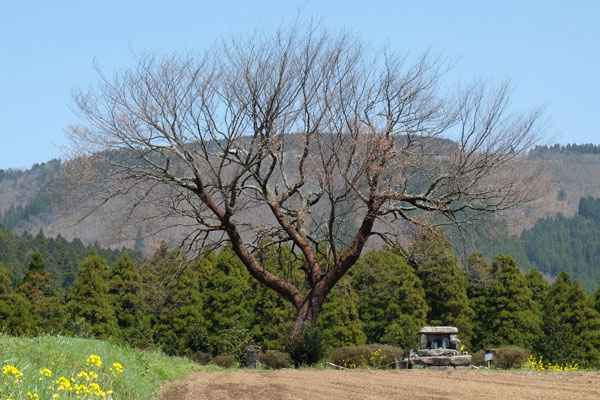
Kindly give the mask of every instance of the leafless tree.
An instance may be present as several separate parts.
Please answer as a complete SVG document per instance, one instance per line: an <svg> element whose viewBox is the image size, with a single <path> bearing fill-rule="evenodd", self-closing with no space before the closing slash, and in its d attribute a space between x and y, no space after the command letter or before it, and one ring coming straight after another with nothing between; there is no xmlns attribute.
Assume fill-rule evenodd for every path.
<svg viewBox="0 0 600 400"><path fill-rule="evenodd" d="M268 35L229 40L199 55L137 55L137 65L110 78L100 74L100 83L92 90L75 92L74 99L84 122L70 129L72 148L93 167L94 179L88 182L99 207L122 195L134 200L129 209L151 209L165 221L188 226L187 245L195 246L227 240L252 276L290 301L297 309L296 328L306 322L315 323L326 295L355 263L371 236L393 243L403 220L415 223L428 216L460 226L479 214L497 213L523 204L538 196L536 171L523 167L524 153L538 140L540 112L511 114L507 84L492 91L478 83L451 95L440 89L448 64L427 54L412 59L386 50L376 54L351 35L340 33L331 34L319 27L293 26ZM303 289L267 270L253 256L253 250L266 238L291 244L301 258L309 289Z"/></svg>

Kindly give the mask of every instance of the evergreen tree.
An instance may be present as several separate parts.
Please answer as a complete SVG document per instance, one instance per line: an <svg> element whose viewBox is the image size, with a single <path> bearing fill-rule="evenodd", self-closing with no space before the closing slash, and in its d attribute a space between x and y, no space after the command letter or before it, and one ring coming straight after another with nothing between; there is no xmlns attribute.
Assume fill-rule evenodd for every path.
<svg viewBox="0 0 600 400"><path fill-rule="evenodd" d="M35 328L38 333L43 333L60 332L63 326L63 308L55 287L46 268L44 261L40 252L36 251L32 256L28 269L23 279L17 288L17 292L22 294L28 299L31 309L31 314Z"/></svg>
<svg viewBox="0 0 600 400"><path fill-rule="evenodd" d="M592 298L587 296L580 284L576 281L571 281L567 272L561 272L550 288L545 302L544 327L546 338L543 354L548 361L555 363L567 363L575 361L584 367L600 367L600 314L593 307Z"/></svg>
<svg viewBox="0 0 600 400"><path fill-rule="evenodd" d="M495 281L490 291L486 310L479 316L485 325L479 339L482 347L491 347L511 345L533 350L540 341L542 320L540 310L533 298L532 292L527 285L527 281L520 271L514 259L503 255L497 255L492 265Z"/></svg>
<svg viewBox="0 0 600 400"><path fill-rule="evenodd" d="M109 268L105 260L98 254L96 250L92 249L89 254L80 264L78 274L69 294L69 301L67 305L68 312L75 324L73 330L79 330L84 331L72 333L88 333L96 337L105 339L118 337L118 325L109 293Z"/></svg>
<svg viewBox="0 0 600 400"><path fill-rule="evenodd" d="M276 292L264 286L254 279L250 279L251 293L255 294L252 298L254 319L251 328L251 332L254 342L264 349L281 349L283 345L280 340L287 334L293 323L296 311L292 304ZM265 240L261 245L256 255L260 263L268 270L293 282L298 287L303 287L302 283L305 277L298 265L304 261L292 252L288 246L281 246L274 244L272 240Z"/></svg>
<svg viewBox="0 0 600 400"><path fill-rule="evenodd" d="M211 262L209 257L202 257L198 260L190 263L186 262L177 249L164 255L173 262L167 268L176 275L173 281L166 289L166 296L160 308L161 312L157 315L154 330L155 342L169 355L182 355L190 352L206 349L190 348L189 343L192 336L206 335L205 322L203 314L203 304L201 286L201 270Z"/></svg>
<svg viewBox="0 0 600 400"><path fill-rule="evenodd" d="M30 312L30 306L26 297L20 294L15 293L12 286L12 278L10 272L4 268L3 264L0 261L0 333L17 336L30 334L34 331L35 323L31 317Z"/></svg>
<svg viewBox="0 0 600 400"><path fill-rule="evenodd" d="M352 285L359 297L359 315L364 324L364 329L369 343L379 343L383 342L399 346L405 349L418 347L418 330L425 325L428 308L423 287L413 268L409 266L404 257L388 248L378 250L371 250L361 257L353 269L352 275Z"/></svg>
<svg viewBox="0 0 600 400"><path fill-rule="evenodd" d="M245 267L230 248L223 248L214 258L208 266L207 278L203 283L202 289L204 301L206 324L212 354L233 354L240 355L243 350L244 345L252 341L251 325L255 318L252 307L254 293L251 292L250 277Z"/></svg>
<svg viewBox="0 0 600 400"><path fill-rule="evenodd" d="M112 269L110 275L110 284L109 293L112 298L113 307L119 328L121 339L125 342L140 347L147 347L152 341L150 317L146 312L141 295L141 274L127 254L117 260Z"/></svg>
<svg viewBox="0 0 600 400"><path fill-rule="evenodd" d="M529 288L532 292L533 299L538 305L541 310L546 297L549 290L550 286L546 280L540 272L536 268L532 268L525 276L526 281Z"/></svg>
<svg viewBox="0 0 600 400"><path fill-rule="evenodd" d="M468 287L467 291L470 305L477 317L472 320L473 337L472 342L473 350L477 350L483 347L483 339L487 336L489 329L489 322L486 318L489 314L491 290L495 283L495 279L492 268L481 253L473 253L468 259L466 265L466 269L468 281Z"/></svg>
<svg viewBox="0 0 600 400"><path fill-rule="evenodd" d="M366 343L366 336L363 330L362 323L359 318L358 305L358 295L354 292L350 286L350 279L345 276L329 294L324 304L317 324L322 329L323 341L323 347L330 348L351 345L359 345Z"/></svg>
<svg viewBox="0 0 600 400"><path fill-rule="evenodd" d="M417 267L417 271L425 289L426 297L430 310L427 318L430 325L448 325L457 327L462 341L468 349L471 343L472 331L471 321L474 317L474 313L469 303L467 295L467 279L463 270L459 267L457 259L453 252L452 248L441 229L431 228L424 228L417 233L412 250L412 259Z"/></svg>

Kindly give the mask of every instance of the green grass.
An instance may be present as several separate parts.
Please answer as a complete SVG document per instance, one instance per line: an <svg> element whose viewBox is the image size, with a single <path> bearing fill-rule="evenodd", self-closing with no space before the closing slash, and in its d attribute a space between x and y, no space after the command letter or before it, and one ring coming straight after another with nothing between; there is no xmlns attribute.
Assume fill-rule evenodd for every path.
<svg viewBox="0 0 600 400"><path fill-rule="evenodd" d="M10 372L0 375L0 400L10 399L14 400L29 399L27 392L39 394L39 399L53 399L53 394L60 394L59 399L78 399L75 390L58 390L59 384L51 382L62 376L70 380L74 378L76 382L71 381L72 385L83 383L89 388L91 382L96 382L103 392L113 391L112 395L79 394L79 399L101 399L102 397L122 400L127 399L151 399L156 397L162 382L184 377L190 372L201 369L196 364L186 359L170 357L156 351L142 351L97 340L47 336L30 338L0 336L0 370L11 364L24 375L16 383ZM91 354L99 356L103 362L100 367L85 363ZM98 379L86 381L84 377L76 377L82 371L98 373ZM110 369L113 363L121 363L123 372L114 376ZM52 370L52 377L43 377L39 372L43 369Z"/></svg>

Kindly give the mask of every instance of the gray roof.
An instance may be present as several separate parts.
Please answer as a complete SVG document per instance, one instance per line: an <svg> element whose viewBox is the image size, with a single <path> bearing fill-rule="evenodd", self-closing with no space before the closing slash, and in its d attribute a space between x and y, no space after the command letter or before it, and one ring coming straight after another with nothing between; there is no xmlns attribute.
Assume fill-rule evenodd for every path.
<svg viewBox="0 0 600 400"><path fill-rule="evenodd" d="M419 332L419 334L457 334L458 332L458 328L450 326L431 326L427 327L423 327Z"/></svg>

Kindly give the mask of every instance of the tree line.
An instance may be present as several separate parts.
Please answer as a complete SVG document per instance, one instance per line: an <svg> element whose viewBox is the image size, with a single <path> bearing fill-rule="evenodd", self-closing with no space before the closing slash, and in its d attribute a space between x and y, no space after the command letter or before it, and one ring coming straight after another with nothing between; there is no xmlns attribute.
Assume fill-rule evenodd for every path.
<svg viewBox="0 0 600 400"><path fill-rule="evenodd" d="M13 285L23 278L27 269L33 253L39 251L43 257L45 264L54 284L61 290L71 286L77 275L78 266L85 258L92 247L108 262L112 264L125 253L125 249L117 250L102 248L96 244L92 246L83 244L82 240L76 239L69 241L59 234L55 238L47 237L41 229L34 235L28 232L19 236L0 225L0 261L12 276ZM142 254L137 251L127 250L130 256L138 265L142 259Z"/></svg>
<svg viewBox="0 0 600 400"><path fill-rule="evenodd" d="M600 154L600 145L595 145L591 143L581 144L576 144L574 143L565 145L555 144L550 146L546 145L536 145L530 153L537 154L541 154L551 152L556 152L560 153L571 152L582 154Z"/></svg>
<svg viewBox="0 0 600 400"><path fill-rule="evenodd" d="M324 303L317 324L325 347L370 343L384 343L409 349L418 347L418 328L427 325L451 325L459 327L461 339L470 351L507 345L521 346L555 364L577 361L583 367L600 367L600 289L589 297L579 283L562 271L551 286L535 268L523 275L512 257L497 255L490 265L480 253L473 253L464 268L459 265L452 248L438 230L422 230L409 251L387 247L366 252L333 290ZM75 281L65 289L57 288L49 272L43 255L38 250L31 257L25 274L14 286L10 272L0 265L0 331L13 335L35 335L51 333L97 337L144 348L157 347L169 354L180 355L193 353L230 354L240 357L247 344L257 344L266 349L282 349L294 323L296 311L289 302L251 277L230 247L215 250L207 247L197 259L189 260L180 252L162 245L152 257L137 266L128 254L123 254L111 265L93 247L79 265ZM306 290L305 278L295 265L303 259L289 248L266 239L254 255L266 269L283 276Z"/></svg>

